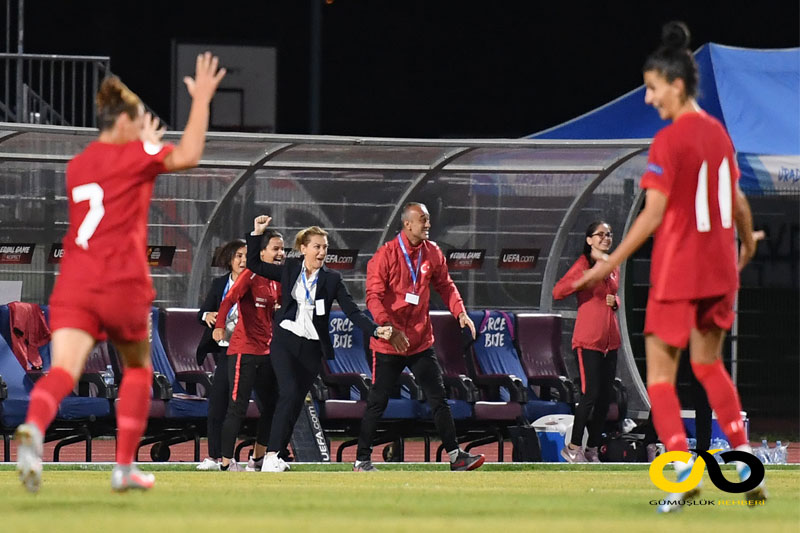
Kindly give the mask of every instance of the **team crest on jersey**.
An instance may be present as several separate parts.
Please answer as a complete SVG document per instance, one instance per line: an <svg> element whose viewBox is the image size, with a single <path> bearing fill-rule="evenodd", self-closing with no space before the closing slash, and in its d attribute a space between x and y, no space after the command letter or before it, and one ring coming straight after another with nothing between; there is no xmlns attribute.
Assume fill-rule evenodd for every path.
<svg viewBox="0 0 800 533"><path fill-rule="evenodd" d="M647 170L655 174L660 176L663 175L663 168L658 165L654 163L651 162L647 164Z"/></svg>

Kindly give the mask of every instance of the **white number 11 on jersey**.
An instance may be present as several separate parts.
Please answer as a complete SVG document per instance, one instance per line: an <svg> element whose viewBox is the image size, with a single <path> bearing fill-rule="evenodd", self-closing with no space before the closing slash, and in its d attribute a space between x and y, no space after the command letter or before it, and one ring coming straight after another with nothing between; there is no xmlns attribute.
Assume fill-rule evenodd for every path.
<svg viewBox="0 0 800 533"><path fill-rule="evenodd" d="M718 171L718 202L722 227L727 229L732 227L732 189L730 167L727 158L723 158ZM710 232L711 226L708 193L708 163L704 160L698 174L698 180L695 200L696 224L698 232Z"/></svg>
<svg viewBox="0 0 800 533"><path fill-rule="evenodd" d="M97 183L90 183L72 188L72 200L77 203L89 200L89 211L80 225L77 232L75 243L86 251L88 248L88 240L92 237L105 213L103 204L104 192L101 186Z"/></svg>

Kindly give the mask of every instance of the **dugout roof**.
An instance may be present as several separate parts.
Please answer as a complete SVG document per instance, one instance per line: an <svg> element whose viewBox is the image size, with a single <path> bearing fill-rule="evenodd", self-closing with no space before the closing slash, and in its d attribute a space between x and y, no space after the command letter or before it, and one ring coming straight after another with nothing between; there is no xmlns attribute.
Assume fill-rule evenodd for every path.
<svg viewBox="0 0 800 533"><path fill-rule="evenodd" d="M709 43L700 47L695 53L700 73L698 102L703 109L720 120L726 127L733 141L742 173L742 188L752 195L777 189L797 191L796 173L800 172L800 48L765 50L738 48ZM538 139L615 139L652 138L656 132L668 124L650 107L644 104L645 87L640 86L607 104L569 121L529 136Z"/></svg>

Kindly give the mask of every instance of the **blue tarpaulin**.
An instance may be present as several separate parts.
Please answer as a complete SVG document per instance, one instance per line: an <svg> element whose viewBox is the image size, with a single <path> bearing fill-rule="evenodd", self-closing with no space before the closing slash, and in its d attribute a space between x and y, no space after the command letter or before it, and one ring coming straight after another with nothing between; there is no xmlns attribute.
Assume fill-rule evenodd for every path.
<svg viewBox="0 0 800 533"><path fill-rule="evenodd" d="M735 48L711 43L703 45L695 54L700 73L698 104L707 112L722 121L733 141L742 173L741 186L746 190L753 192L787 188L800 191L800 48L773 50L762 50ZM668 123L661 120L655 110L644 103L645 87L641 86L609 103L572 120L528 137L543 139L633 139L650 138Z"/></svg>

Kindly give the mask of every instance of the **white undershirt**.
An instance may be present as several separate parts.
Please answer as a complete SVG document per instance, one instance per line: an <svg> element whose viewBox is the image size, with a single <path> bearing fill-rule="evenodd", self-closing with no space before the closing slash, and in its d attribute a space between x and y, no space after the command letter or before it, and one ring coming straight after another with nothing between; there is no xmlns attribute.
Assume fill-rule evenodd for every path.
<svg viewBox="0 0 800 533"><path fill-rule="evenodd" d="M230 332L226 334L229 337L238 321L238 302L236 302L231 307L226 318L226 328ZM230 275L224 289L222 297L224 298L229 290L235 282L234 281L232 275ZM202 321L206 323L206 318L209 312L204 312L202 316Z"/></svg>
<svg viewBox="0 0 800 533"><path fill-rule="evenodd" d="M291 293L297 304L297 312L295 320L284 319L280 324L281 327L291 332L300 337L312 340L319 340L319 336L313 325L313 317L315 310L316 283L313 282L318 278L320 269L316 269L306 280L310 299L310 304L306 296L306 289L303 285L303 276L299 274ZM305 270L305 263L300 267Z"/></svg>

